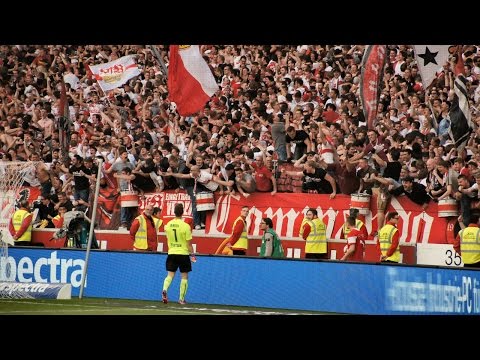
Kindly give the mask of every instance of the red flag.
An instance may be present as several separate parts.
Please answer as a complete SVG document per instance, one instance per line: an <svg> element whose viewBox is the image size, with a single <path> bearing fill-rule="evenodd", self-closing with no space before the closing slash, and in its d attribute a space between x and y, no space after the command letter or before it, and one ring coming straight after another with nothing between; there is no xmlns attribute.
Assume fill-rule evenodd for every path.
<svg viewBox="0 0 480 360"><path fill-rule="evenodd" d="M383 70L386 58L385 54L386 52L386 45L373 45L367 47L364 55L361 74L360 91L360 99L362 103L364 113L367 123L368 129L373 129L374 125L374 121L377 113L377 109L379 94L379 87L383 74Z"/></svg>
<svg viewBox="0 0 480 360"><path fill-rule="evenodd" d="M178 113L183 116L191 115L203 109L206 103L210 98L219 88L211 71L201 54L198 45L170 45L170 57L168 71L168 77L169 99L176 103Z"/></svg>

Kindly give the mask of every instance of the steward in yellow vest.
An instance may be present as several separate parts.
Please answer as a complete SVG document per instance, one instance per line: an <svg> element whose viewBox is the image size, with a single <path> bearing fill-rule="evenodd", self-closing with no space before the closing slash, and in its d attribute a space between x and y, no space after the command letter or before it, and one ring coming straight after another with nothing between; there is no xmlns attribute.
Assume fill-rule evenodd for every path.
<svg viewBox="0 0 480 360"><path fill-rule="evenodd" d="M380 261L383 262L400 263L400 258L399 241L400 235L399 231L397 227L399 216L397 212L389 212L386 218L387 222L380 230L378 234L378 246L380 250L381 254Z"/></svg>
<svg viewBox="0 0 480 360"><path fill-rule="evenodd" d="M326 226L318 216L317 209L311 208L306 212L306 217L302 222L299 234L306 242L305 247L305 258L314 259L328 259L327 252Z"/></svg>
<svg viewBox="0 0 480 360"><path fill-rule="evenodd" d="M148 204L145 208L142 214L141 214L135 218L130 228L130 236L132 240L134 250L157 251L157 229L154 218L152 217L153 207L152 205Z"/></svg>
<svg viewBox="0 0 480 360"><path fill-rule="evenodd" d="M480 216L474 212L470 217L470 222L468 226L463 229L458 233L454 243L454 248L457 253L461 256L465 267L480 268L480 235L479 220ZM459 223L462 227L463 224L460 220Z"/></svg>
<svg viewBox="0 0 480 360"><path fill-rule="evenodd" d="M30 206L27 199L23 201L21 201L19 209L15 211L10 221L9 227L9 231L13 238L15 246L27 246L31 244L32 220L32 215L30 211Z"/></svg>
<svg viewBox="0 0 480 360"><path fill-rule="evenodd" d="M249 211L249 206L243 206L241 210L241 214L234 222L232 229L232 234L221 243L214 254L233 255L246 255L248 248L248 231L246 223L246 219L248 215Z"/></svg>

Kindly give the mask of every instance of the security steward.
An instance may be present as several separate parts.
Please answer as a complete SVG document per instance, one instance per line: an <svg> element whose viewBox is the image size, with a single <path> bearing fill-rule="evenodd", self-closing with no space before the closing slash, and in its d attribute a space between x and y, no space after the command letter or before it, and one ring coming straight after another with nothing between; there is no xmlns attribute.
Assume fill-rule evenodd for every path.
<svg viewBox="0 0 480 360"><path fill-rule="evenodd" d="M327 248L326 227L321 218L318 218L318 214L317 210L313 208L309 208L306 214L306 218L302 222L300 229L299 235L306 241L305 246L305 259L328 259Z"/></svg>
<svg viewBox="0 0 480 360"><path fill-rule="evenodd" d="M9 231L13 238L15 246L31 246L32 222L32 214L30 211L30 205L27 199L20 202L20 208L14 212L9 224Z"/></svg>
<svg viewBox="0 0 480 360"><path fill-rule="evenodd" d="M386 218L387 222L380 230L378 234L378 246L380 250L381 254L380 261L390 263L400 263L400 256L399 243L400 233L397 226L399 219L399 215L396 211L388 213Z"/></svg>
<svg viewBox="0 0 480 360"><path fill-rule="evenodd" d="M480 234L479 221L480 215L477 213L472 213L470 217L470 222L468 226L463 229L459 231L454 242L454 249L461 257L465 267L476 268L480 268ZM464 223L459 222L461 226Z"/></svg>

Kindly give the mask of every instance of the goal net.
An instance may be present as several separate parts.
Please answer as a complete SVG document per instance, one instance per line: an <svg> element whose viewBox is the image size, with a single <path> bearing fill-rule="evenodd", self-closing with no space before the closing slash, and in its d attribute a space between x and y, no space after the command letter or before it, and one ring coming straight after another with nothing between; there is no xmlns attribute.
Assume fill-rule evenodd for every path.
<svg viewBox="0 0 480 360"><path fill-rule="evenodd" d="M36 178L36 166L37 162L16 162L0 161L0 281L9 278L8 245L13 245L14 241L8 230L11 217L18 207L19 203L23 200L28 200L30 195L29 188L21 189L25 182L33 182Z"/></svg>

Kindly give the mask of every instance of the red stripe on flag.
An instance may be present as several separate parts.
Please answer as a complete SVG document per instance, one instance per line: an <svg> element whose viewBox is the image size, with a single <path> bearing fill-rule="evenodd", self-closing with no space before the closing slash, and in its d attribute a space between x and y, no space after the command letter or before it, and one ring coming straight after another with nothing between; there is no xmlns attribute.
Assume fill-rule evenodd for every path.
<svg viewBox="0 0 480 360"><path fill-rule="evenodd" d="M386 45L372 45L366 49L362 66L360 89L360 99L362 102L363 109L367 123L368 129L374 129L374 121L377 115L377 108L379 100L380 84L383 74L383 70L385 63Z"/></svg>
<svg viewBox="0 0 480 360"><path fill-rule="evenodd" d="M463 46L459 45L456 50L457 52L457 61L455 67L455 75L457 76L460 74L466 75L465 72L464 63L462 53L462 47Z"/></svg>

